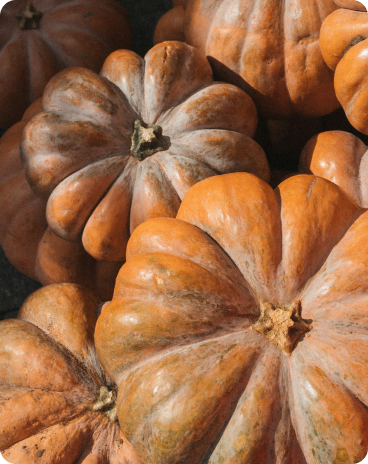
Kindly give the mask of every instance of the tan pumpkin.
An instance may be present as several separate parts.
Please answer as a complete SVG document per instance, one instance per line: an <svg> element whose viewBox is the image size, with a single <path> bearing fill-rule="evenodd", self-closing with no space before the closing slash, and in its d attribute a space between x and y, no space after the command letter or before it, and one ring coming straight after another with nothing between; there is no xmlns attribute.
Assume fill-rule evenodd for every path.
<svg viewBox="0 0 368 464"><path fill-rule="evenodd" d="M183 43L173 41L159 44L149 51L144 60L133 52L122 50L112 53L105 62L100 76L84 68L70 68L56 75L47 85L43 98L44 112L32 119L24 130L22 142L22 155L29 184L36 194L47 200L47 220L50 228L64 240L82 241L87 252L97 259L105 261L119 261L125 258L126 244L131 232L142 222L153 217L175 217L182 198L192 185L209 176L236 171L249 171L269 180L269 169L266 157L260 146L251 139L255 131L257 122L256 110L251 98L240 89L232 85L213 81L211 68L204 55L198 50Z"/></svg>
<svg viewBox="0 0 368 464"><path fill-rule="evenodd" d="M59 284L42 288L30 296L23 305L17 318L0 322L0 450L5 461L15 464L72 464L76 463L91 464L142 464L129 443L122 434L115 410L116 386L104 372L97 358L93 340L94 328L101 304L89 290L73 284Z"/></svg>
<svg viewBox="0 0 368 464"><path fill-rule="evenodd" d="M104 309L96 324L95 345L101 364L118 386L117 415L121 419L123 432L145 464L225 464L275 463L296 464L358 463L366 456L368 448L368 336L368 211L361 208L333 183L315 176L299 175L287 179L274 191L261 179L246 173L233 173L207 179L193 186L183 200L176 219L160 218L145 222L135 230L128 244L127 259L118 276L113 299Z"/></svg>
<svg viewBox="0 0 368 464"><path fill-rule="evenodd" d="M315 136L310 139L304 148L300 156L299 169L299 173L312 174L325 178L337 184L361 206L367 208L368 206L368 147L356 136L350 133L343 131L326 131Z"/></svg>
<svg viewBox="0 0 368 464"><path fill-rule="evenodd" d="M288 2L277 0L189 0L185 10L185 19L184 30L187 43L200 48L208 57L217 77L241 87L252 97L260 113L270 119L280 119L295 115L311 117L317 117L331 112L339 106L333 87L333 74L324 63L319 46L319 32L322 22L326 16L337 8L332 0L315 0Z"/></svg>
<svg viewBox="0 0 368 464"><path fill-rule="evenodd" d="M51 77L65 67L80 65L99 72L105 58L113 51L119 48L131 48L132 36L126 10L114 0L41 0L13 0L5 3L0 14L0 127L4 129L17 122L31 102L41 96L45 86Z"/></svg>
<svg viewBox="0 0 368 464"><path fill-rule="evenodd" d="M35 195L27 183L23 166L21 162L19 150L22 132L28 121L35 115L42 111L42 102L39 98L26 111L21 121L12 126L0 139L0 244L12 265L21 272L45 285L58 282L73 282L82 284L92 289L102 298L106 300L111 298L115 278L121 264L117 263L112 264L96 261L87 254L81 244L66 241L58 237L47 227L46 216L46 202Z"/></svg>

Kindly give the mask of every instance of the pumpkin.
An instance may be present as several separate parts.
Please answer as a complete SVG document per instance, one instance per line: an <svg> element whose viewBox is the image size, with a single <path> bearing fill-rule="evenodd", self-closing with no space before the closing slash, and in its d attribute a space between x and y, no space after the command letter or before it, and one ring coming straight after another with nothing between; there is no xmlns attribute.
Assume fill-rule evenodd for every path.
<svg viewBox="0 0 368 464"><path fill-rule="evenodd" d="M187 2L183 0L178 0L173 2L173 7L162 16L159 20L155 28L153 42L155 45L161 42L166 41L170 41L175 40L183 42L185 41L184 30L184 9Z"/></svg>
<svg viewBox="0 0 368 464"><path fill-rule="evenodd" d="M322 25L320 35L320 44L323 57L328 66L335 71L334 84L336 95L344 110L346 115L352 126L364 134L368 134L367 79L366 75L368 38L368 21L366 12L344 9L337 9L325 19Z"/></svg>
<svg viewBox="0 0 368 464"><path fill-rule="evenodd" d="M326 131L311 138L305 146L301 154L299 164L299 173L312 174L325 178L337 184L361 206L367 208L368 206L368 147L356 136L350 133L343 131Z"/></svg>
<svg viewBox="0 0 368 464"><path fill-rule="evenodd" d="M27 299L21 308L17 318L0 322L0 449L4 458L13 464L72 464L77 462L87 464L142 464L129 443L122 434L115 410L116 396L116 386L104 372L96 355L93 339L93 333L100 306L99 302L92 292L80 286L72 284L56 284L38 290Z"/></svg>
<svg viewBox="0 0 368 464"><path fill-rule="evenodd" d="M175 217L182 198L192 185L208 176L235 171L249 171L266 179L270 176L266 157L260 146L250 138L254 134L257 122L256 109L250 97L240 89L232 85L213 81L211 68L204 55L198 50L183 43L172 41L159 44L149 51L144 60L132 51L120 50L110 55L104 63L100 76L84 68L70 68L60 72L48 83L43 96L43 112L29 122L23 132L21 152L28 181L34 192L47 201L47 221L52 231L65 240L82 241L87 252L96 259L110 262L124 260L127 241L131 233L141 222L154 217Z"/></svg>
<svg viewBox="0 0 368 464"><path fill-rule="evenodd" d="M98 1L94 0L14 0L5 4L0 13L0 49L1 53L0 68L0 127L4 129L17 122L30 103L42 95L43 89L51 77L65 67L79 65L99 72L105 58L113 51L119 48L130 48L132 40L130 27L125 9L114 0Z"/></svg>
<svg viewBox="0 0 368 464"><path fill-rule="evenodd" d="M95 337L96 351L105 370L118 386L117 411L125 435L145 464L257 463L314 464L361 462L368 450L368 337L368 211L361 208L333 183L311 175L297 175L282 182L275 191L261 179L249 173L233 173L206 179L191 188L183 200L176 218L156 218L141 224L131 236L127 250L127 260L119 272L112 301L105 307L96 324Z"/></svg>
<svg viewBox="0 0 368 464"><path fill-rule="evenodd" d="M333 87L333 74L324 63L319 46L319 32L323 19L337 8L332 0L316 0L292 2L286 3L280 0L264 0L260 2L253 0L189 0L185 12L184 30L187 43L200 48L208 57L217 77L241 87L252 97L260 113L270 119L281 119L296 115L311 117L317 117L331 112L339 106Z"/></svg>
<svg viewBox="0 0 368 464"><path fill-rule="evenodd" d="M80 243L72 243L64 240L55 235L47 226L45 213L46 209L46 202L35 195L28 185L19 152L22 131L31 118L42 111L42 102L39 98L26 111L21 121L12 126L0 139L0 244L12 265L21 272L45 285L58 282L73 282L82 284L92 289L103 299L111 299L115 278L122 263L107 263L96 261L87 254Z"/></svg>

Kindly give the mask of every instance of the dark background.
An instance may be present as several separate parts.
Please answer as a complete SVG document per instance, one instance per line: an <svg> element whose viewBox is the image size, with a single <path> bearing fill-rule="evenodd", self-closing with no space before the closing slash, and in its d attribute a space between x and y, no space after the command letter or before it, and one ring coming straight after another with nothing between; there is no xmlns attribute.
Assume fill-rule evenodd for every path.
<svg viewBox="0 0 368 464"><path fill-rule="evenodd" d="M120 4L124 6L128 12L134 36L133 50L142 56L153 46L153 35L155 26L162 15L172 7L172 0L118 0ZM40 287L40 284L28 278L20 273L10 264L1 248L0 249L0 320L6 318L15 317L19 308L26 297L35 290Z"/></svg>

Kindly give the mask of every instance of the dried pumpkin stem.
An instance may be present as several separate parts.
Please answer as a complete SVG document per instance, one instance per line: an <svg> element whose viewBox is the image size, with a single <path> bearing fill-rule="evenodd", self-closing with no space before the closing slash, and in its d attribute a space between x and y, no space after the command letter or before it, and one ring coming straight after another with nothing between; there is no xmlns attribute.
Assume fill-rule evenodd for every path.
<svg viewBox="0 0 368 464"><path fill-rule="evenodd" d="M114 423L117 419L116 403L117 399L116 390L110 390L105 386L100 387L100 394L99 398L95 404L90 408L94 411L103 411L108 418Z"/></svg>
<svg viewBox="0 0 368 464"><path fill-rule="evenodd" d="M293 303L277 307L266 301L261 300L260 305L261 314L258 320L253 324L252 329L262 334L275 343L278 344L283 351L288 354L292 352L296 342L303 333L310 331L312 327L301 318L301 305L300 301L293 302Z"/></svg>
<svg viewBox="0 0 368 464"><path fill-rule="evenodd" d="M130 150L132 154L138 161L142 161L148 157L151 156L157 152L167 150L168 146L162 134L162 129L159 125L155 125L149 126L137 119L134 123L134 129L133 134L131 139L132 143Z"/></svg>
<svg viewBox="0 0 368 464"><path fill-rule="evenodd" d="M19 27L23 30L27 30L38 29L39 27L40 20L43 14L40 12L36 11L32 4L31 0L27 4L25 8L22 13L17 13L15 16L19 23Z"/></svg>

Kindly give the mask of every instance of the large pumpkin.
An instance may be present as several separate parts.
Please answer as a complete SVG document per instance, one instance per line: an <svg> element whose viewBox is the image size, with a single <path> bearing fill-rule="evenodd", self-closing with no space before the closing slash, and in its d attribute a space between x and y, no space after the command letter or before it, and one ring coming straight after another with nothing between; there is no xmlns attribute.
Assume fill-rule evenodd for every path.
<svg viewBox="0 0 368 464"><path fill-rule="evenodd" d="M126 244L130 234L141 222L154 217L175 217L182 198L192 185L208 176L235 171L250 171L268 180L269 169L266 157L260 146L250 138L255 132L257 121L256 110L250 97L234 85L213 82L211 68L205 57L199 50L179 42L163 42L149 51L144 60L133 52L122 50L114 52L105 62L100 76L84 68L70 68L61 72L50 81L43 96L44 111L29 122L23 133L22 154L28 181L36 194L47 200L47 220L50 227L56 234L67 240L78 241L81 236L85 248L94 258L106 261L118 261L125 258Z"/></svg>
<svg viewBox="0 0 368 464"><path fill-rule="evenodd" d="M15 0L6 2L0 13L0 128L6 128L20 120L22 114L31 102L42 95L45 86L52 76L67 66L83 66L99 72L105 58L113 51L119 48L130 48L132 36L125 9L113 0Z"/></svg>
<svg viewBox="0 0 368 464"><path fill-rule="evenodd" d="M344 131L326 131L311 138L305 146L301 154L299 164L299 173L312 174L325 178L337 184L361 206L367 208L368 206L368 147L359 138L352 134Z"/></svg>
<svg viewBox="0 0 368 464"><path fill-rule="evenodd" d="M184 28L186 40L189 44L199 47L208 57L217 77L240 86L253 98L260 113L271 119L278 119L294 115L309 116L320 116L331 112L339 106L334 93L333 84L333 74L324 63L319 46L319 30L324 18L337 8L332 0L315 0L287 2L283 0L189 0L185 12L185 23Z"/></svg>
<svg viewBox="0 0 368 464"><path fill-rule="evenodd" d="M353 2L348 1L345 8L338 9L327 17L322 24L320 35L321 52L328 66L335 71L334 84L336 95L343 108L350 123L358 130L364 134L368 134L368 106L367 102L368 96L367 84L368 48L368 16L363 5L360 5L364 12L358 11Z"/></svg>
<svg viewBox="0 0 368 464"><path fill-rule="evenodd" d="M145 222L133 233L128 245L127 259L118 276L113 299L104 309L96 325L95 342L99 358L106 371L118 385L117 415L123 420L123 432L145 464L209 463L214 464L297 464L358 463L366 456L368 448L368 273L368 211L361 208L333 183L315 176L299 175L286 180L275 190L255 176L245 173L233 173L204 180L191 188L182 202L176 219L159 218Z"/></svg>
<svg viewBox="0 0 368 464"><path fill-rule="evenodd" d="M142 464L121 432L115 409L116 397L116 386L104 372L97 358L93 340L93 333L100 305L95 296L88 290L74 284L60 284L42 288L30 296L23 305L17 318L0 322L0 450L5 461L15 464L73 464L77 462L85 464Z"/></svg>
<svg viewBox="0 0 368 464"><path fill-rule="evenodd" d="M82 284L92 289L102 298L111 299L115 278L120 267L119 263L106 263L97 261L88 255L80 243L73 243L58 237L47 227L46 216L46 202L35 195L28 185L23 166L21 162L19 150L22 132L28 121L35 115L42 111L41 99L37 99L28 109L21 120L6 131L0 140L0 244L11 264L21 272L45 285L58 282L72 282Z"/></svg>

